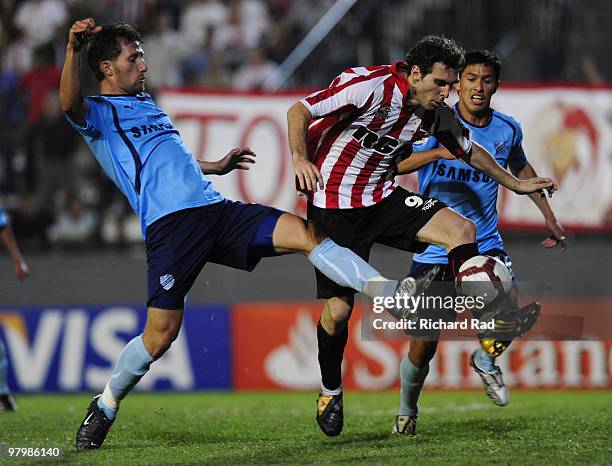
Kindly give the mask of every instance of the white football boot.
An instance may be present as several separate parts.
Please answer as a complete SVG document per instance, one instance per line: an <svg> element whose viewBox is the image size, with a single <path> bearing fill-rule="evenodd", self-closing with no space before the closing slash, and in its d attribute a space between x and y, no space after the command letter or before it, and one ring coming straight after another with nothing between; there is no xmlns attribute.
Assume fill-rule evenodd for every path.
<svg viewBox="0 0 612 466"><path fill-rule="evenodd" d="M474 360L475 350L470 357L470 364L480 377L487 395L497 406L506 406L509 402L509 391L508 386L504 383L501 369L497 366L495 366L495 370L491 372L481 370L476 364Z"/></svg>

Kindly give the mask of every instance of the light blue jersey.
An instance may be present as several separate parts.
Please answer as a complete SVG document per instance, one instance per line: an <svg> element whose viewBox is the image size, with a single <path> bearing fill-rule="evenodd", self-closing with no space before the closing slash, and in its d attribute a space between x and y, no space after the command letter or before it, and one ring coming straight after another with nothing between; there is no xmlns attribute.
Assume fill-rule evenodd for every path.
<svg viewBox="0 0 612 466"><path fill-rule="evenodd" d="M494 249L503 249L503 242L498 230L498 214L496 208L499 184L482 173L461 161L440 159L418 170L419 193L442 200L455 210L476 223L478 248L482 252ZM509 166L516 170L522 169L527 162L522 146L522 131L520 125L514 118L494 110L490 122L482 127L471 125L462 118L456 104L454 108L464 124L472 133L472 139L486 149L505 170ZM447 256L444 247L432 244L423 253L414 255L413 260L422 263L447 264ZM414 152L429 150L441 146L435 138L430 137L422 144L413 146Z"/></svg>
<svg viewBox="0 0 612 466"><path fill-rule="evenodd" d="M68 118L72 126L82 134L104 171L126 196L131 206L140 217L143 236L146 237L146 228L158 219L175 211L217 203L223 200L223 196L217 192L210 181L206 178L169 118L154 102L148 93L140 93L134 96L125 95L109 96L105 95L86 97L88 108L84 127Z"/></svg>
<svg viewBox="0 0 612 466"><path fill-rule="evenodd" d="M2 204L0 202L0 230L7 225L8 221L8 215Z"/></svg>

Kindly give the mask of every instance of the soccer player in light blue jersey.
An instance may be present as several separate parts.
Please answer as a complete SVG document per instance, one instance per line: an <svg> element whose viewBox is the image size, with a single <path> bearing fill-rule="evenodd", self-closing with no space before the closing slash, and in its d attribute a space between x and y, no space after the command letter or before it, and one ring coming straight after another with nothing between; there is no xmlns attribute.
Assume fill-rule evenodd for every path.
<svg viewBox="0 0 612 466"><path fill-rule="evenodd" d="M418 171L419 193L442 200L459 213L476 223L478 248L481 254L497 257L512 271L510 258L504 250L504 244L497 227L498 221L497 204L498 183L454 157L431 136L423 144L413 146L415 153L398 165L398 173L403 174ZM459 100L454 109L466 127L470 129L473 140L488 150L504 169L509 169L519 180L538 176L527 160L522 145L522 129L515 119L491 108L491 99L500 83L501 61L495 53L484 50L467 52L458 85ZM418 398L437 347L437 339L412 337L408 355L401 362L401 401L394 431L407 434L415 434ZM503 381L501 370L495 364L495 358L505 350L511 342L482 337L480 348L471 355L471 365L480 376L487 394L497 405L504 406L509 402L508 390ZM535 193L528 196L542 212L551 235L541 244L548 249L560 244L562 253L567 248L564 230L557 220L545 196ZM448 261L444 247L432 244L422 253L414 255L411 276L424 273L436 265L446 265ZM539 305L533 303L516 312L514 335L523 333L534 324L539 312ZM511 296L512 306L518 310L518 290L515 277L512 272L514 285ZM449 279L447 274L441 273L438 279Z"/></svg>
<svg viewBox="0 0 612 466"><path fill-rule="evenodd" d="M8 253L12 261L15 274L19 280L23 280L29 276L29 268L22 256L10 225L8 214L0 202L0 239ZM15 411L17 406L8 386L8 360L5 345L0 338L0 411Z"/></svg>
<svg viewBox="0 0 612 466"><path fill-rule="evenodd" d="M102 393L93 399L77 433L76 444L79 450L97 449L101 446L115 418L120 402L177 337L181 325L186 295L205 263L211 262L251 271L261 258L288 253L304 253L312 264L341 286L350 287L369 296L393 296L398 292L408 295L419 293L428 285L429 278L416 281L409 277L400 283L386 279L353 252L325 238L313 224L293 215L267 206L229 201L216 191L206 174L224 174L234 169L247 169L254 155L248 148L236 148L218 162L197 162L186 147L170 119L145 92L146 64L139 34L132 26L121 22L97 27L92 17L74 22L70 29L60 88L61 106L73 127L83 136L104 171L124 194L140 217L147 250L148 280L147 320L143 333L130 341L123 350ZM80 50L87 44L87 63L100 83L100 95L85 97L81 96L80 74Z"/></svg>

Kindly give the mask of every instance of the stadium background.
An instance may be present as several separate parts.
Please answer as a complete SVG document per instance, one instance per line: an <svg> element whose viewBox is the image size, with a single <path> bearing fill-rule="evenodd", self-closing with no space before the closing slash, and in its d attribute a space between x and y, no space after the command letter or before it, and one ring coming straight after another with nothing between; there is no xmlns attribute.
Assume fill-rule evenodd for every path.
<svg viewBox="0 0 612 466"><path fill-rule="evenodd" d="M333 76L348 66L386 63L402 58L407 48L425 33L446 33L466 48L494 48L504 57L503 84L493 105L523 122L527 152L540 174L558 178L562 190L551 201L560 219L569 230L570 248L565 256L538 247L545 234L537 214L526 199L500 195L508 249L520 279L549 284L547 312L575 314L580 311L611 315L612 301L610 262L612 258L612 131L611 8L607 2L435 0L357 2L274 95L268 90L280 84L269 76L335 2L285 0L199 1L157 0L111 1L9 0L1 3L0 68L0 192L33 275L26 282L17 284L5 256L0 257L0 333L6 341L10 358L9 380L16 392L99 390L110 373L115 356L144 323L145 261L137 221L116 188L105 179L81 139L69 128L59 110L57 88L67 26L75 19L91 15L100 23L118 19L139 24L144 35L150 89L173 118L196 156L211 159L246 141L259 153L258 163L250 172L213 180L228 197L269 202L302 213L304 204L294 195L284 132L284 111L309 89L325 86ZM314 301L314 276L304 258L289 257L264 261L252 275L208 265L192 289L181 338L139 385L138 389L316 389L318 382L314 325L321 305ZM526 387L610 388L610 322L605 320L597 339L586 342L531 341L516 345L503 363L511 385ZM362 342L357 319L353 318L346 368L346 386L373 391L397 387L399 356L405 352L404 342ZM467 357L475 342L445 342L427 383L436 388L476 388L479 380L467 369ZM389 275L401 276L409 269L410 255L377 247L372 261ZM95 92L90 78L85 87Z"/></svg>

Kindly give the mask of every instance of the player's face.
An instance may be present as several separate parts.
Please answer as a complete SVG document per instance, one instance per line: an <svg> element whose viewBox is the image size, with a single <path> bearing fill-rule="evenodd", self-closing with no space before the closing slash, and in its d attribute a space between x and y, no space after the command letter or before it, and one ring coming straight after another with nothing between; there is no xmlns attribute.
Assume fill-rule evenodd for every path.
<svg viewBox="0 0 612 466"><path fill-rule="evenodd" d="M496 81L493 67L489 65L477 64L470 64L465 68L461 74L458 87L459 97L462 108L466 110L473 115L481 115L489 111L491 99L497 88L497 81Z"/></svg>
<svg viewBox="0 0 612 466"><path fill-rule="evenodd" d="M412 91L412 101L428 110L431 110L441 105L449 95L452 86L456 81L457 71L448 67L441 63L435 63L430 73L423 76L418 66L413 66L409 78Z"/></svg>
<svg viewBox="0 0 612 466"><path fill-rule="evenodd" d="M106 76L111 84L115 93L124 94L134 94L144 91L147 66L144 57L144 53L140 43L127 43L122 46L121 54L114 60L109 63L112 74Z"/></svg>

